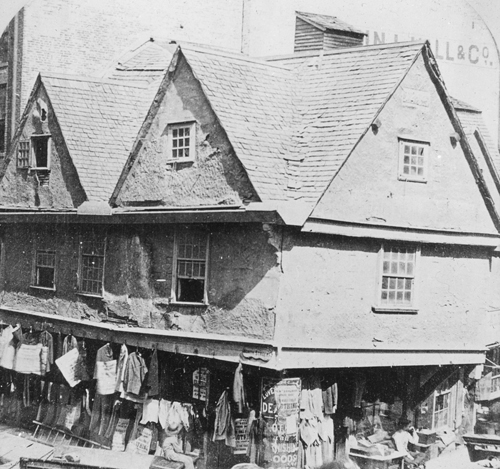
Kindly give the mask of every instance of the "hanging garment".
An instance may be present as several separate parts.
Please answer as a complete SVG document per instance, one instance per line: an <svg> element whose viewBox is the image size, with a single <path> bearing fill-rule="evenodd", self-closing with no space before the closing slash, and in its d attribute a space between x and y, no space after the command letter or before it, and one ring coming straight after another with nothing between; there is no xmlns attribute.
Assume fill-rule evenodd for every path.
<svg viewBox="0 0 500 469"><path fill-rule="evenodd" d="M323 390L322 394L323 404L325 414L334 414L336 411L337 402L338 398L338 391L337 384L335 383Z"/></svg>
<svg viewBox="0 0 500 469"><path fill-rule="evenodd" d="M88 370L87 356L87 352L86 345L84 339L78 343L77 349L78 351L78 357L75 369L75 379L82 381L88 381L91 379Z"/></svg>
<svg viewBox="0 0 500 469"><path fill-rule="evenodd" d="M353 406L357 408L361 407L362 400L365 388L366 380L365 376L361 374L357 374L355 378L355 386L354 399Z"/></svg>
<svg viewBox="0 0 500 469"><path fill-rule="evenodd" d="M158 420L161 427L165 430L167 427L167 420L169 411L172 403L170 401L163 399L160 400L159 409L159 413Z"/></svg>
<svg viewBox="0 0 500 469"><path fill-rule="evenodd" d="M102 395L96 393L93 404L89 428L90 434L95 438L98 436L103 436L106 429L109 424L112 412L114 399L114 395Z"/></svg>
<svg viewBox="0 0 500 469"><path fill-rule="evenodd" d="M101 347L97 352L94 373L94 377L97 381L96 392L101 395L107 395L114 394L116 386L117 377L116 376L117 361L113 359L113 352L109 343Z"/></svg>
<svg viewBox="0 0 500 469"><path fill-rule="evenodd" d="M217 403L215 411L216 415L214 428L213 441L220 440L224 440L226 436L229 427L230 415L230 407L226 390L221 395Z"/></svg>
<svg viewBox="0 0 500 469"><path fill-rule="evenodd" d="M0 334L0 367L4 365L1 365L1 361L5 350L13 338L13 333L14 327L9 325L3 329L1 336Z"/></svg>
<svg viewBox="0 0 500 469"><path fill-rule="evenodd" d="M126 367L123 381L124 391L127 393L131 393L137 395L141 394L141 388L148 370L144 360L140 353L136 352L132 352L129 356Z"/></svg>
<svg viewBox="0 0 500 469"><path fill-rule="evenodd" d="M62 353L63 355L67 353L78 346L77 341L77 340L73 335L69 334L64 338L63 342Z"/></svg>
<svg viewBox="0 0 500 469"><path fill-rule="evenodd" d="M14 370L20 373L41 375L41 366L42 344L33 345L29 345L25 343L21 343L16 352L14 363Z"/></svg>
<svg viewBox="0 0 500 469"><path fill-rule="evenodd" d="M158 358L157 349L155 348L151 357L149 365L149 369L148 373L146 377L146 384L145 382L147 392L149 397L153 397L158 396L160 392L159 389L159 375Z"/></svg>
<svg viewBox="0 0 500 469"><path fill-rule="evenodd" d="M322 455L323 463L331 462L334 458L334 424L333 420L330 415L325 415L323 420L321 424L321 429L319 433L322 445Z"/></svg>
<svg viewBox="0 0 500 469"><path fill-rule="evenodd" d="M2 333L2 340L3 348L2 355L0 361L0 366L4 368L12 370L14 368L14 364L16 349L14 341L14 333L17 329L11 326L7 326Z"/></svg>
<svg viewBox="0 0 500 469"><path fill-rule="evenodd" d="M143 406L143 415L140 423L144 425L149 422L158 423L159 415L159 401L155 399L145 399Z"/></svg>
<svg viewBox="0 0 500 469"><path fill-rule="evenodd" d="M233 401L237 404L237 413L243 413L243 411L246 406L246 401L244 385L243 376L243 366L240 362L237 368L236 368L234 377L233 386Z"/></svg>
<svg viewBox="0 0 500 469"><path fill-rule="evenodd" d="M51 334L46 331L42 331L39 336L39 340L42 345L42 364L41 369L42 375L49 373L54 362L54 347L53 338Z"/></svg>
<svg viewBox="0 0 500 469"><path fill-rule="evenodd" d="M120 354L118 360L117 367L117 371L116 373L117 377L115 389L118 392L123 392L124 390L123 385L123 381L126 367L128 359L128 350L126 345L122 343L120 350Z"/></svg>

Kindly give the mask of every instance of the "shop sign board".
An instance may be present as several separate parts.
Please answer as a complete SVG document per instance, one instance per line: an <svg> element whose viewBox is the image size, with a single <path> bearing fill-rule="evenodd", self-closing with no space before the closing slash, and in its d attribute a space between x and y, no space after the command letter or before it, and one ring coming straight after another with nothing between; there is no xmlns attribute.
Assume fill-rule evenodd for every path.
<svg viewBox="0 0 500 469"><path fill-rule="evenodd" d="M207 401L207 393L209 376L209 372L207 368L198 368L193 373L193 398L203 401Z"/></svg>
<svg viewBox="0 0 500 469"><path fill-rule="evenodd" d="M264 438L264 468L269 469L291 469L297 467L298 453L298 428L300 404L301 378L291 378L280 380L273 380L264 378L262 382L261 413L265 423Z"/></svg>
<svg viewBox="0 0 500 469"><path fill-rule="evenodd" d="M234 454L246 454L249 442L249 437L247 431L248 419L244 418L235 419L235 428L236 446L234 449Z"/></svg>

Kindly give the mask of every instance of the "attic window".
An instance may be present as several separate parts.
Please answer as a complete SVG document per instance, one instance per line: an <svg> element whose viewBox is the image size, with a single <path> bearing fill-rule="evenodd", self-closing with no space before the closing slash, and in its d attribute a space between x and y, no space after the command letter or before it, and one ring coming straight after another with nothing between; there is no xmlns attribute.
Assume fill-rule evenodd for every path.
<svg viewBox="0 0 500 469"><path fill-rule="evenodd" d="M49 169L50 165L50 136L45 135L41 136L32 136L31 140L32 154L32 162L31 167L34 169Z"/></svg>
<svg viewBox="0 0 500 469"><path fill-rule="evenodd" d="M423 143L400 139L399 144L399 179L407 181L426 182L427 180L427 173L429 154L429 143Z"/></svg>
<svg viewBox="0 0 500 469"><path fill-rule="evenodd" d="M184 161L193 161L195 156L195 123L172 124L168 126L168 154L167 159L169 162Z"/></svg>

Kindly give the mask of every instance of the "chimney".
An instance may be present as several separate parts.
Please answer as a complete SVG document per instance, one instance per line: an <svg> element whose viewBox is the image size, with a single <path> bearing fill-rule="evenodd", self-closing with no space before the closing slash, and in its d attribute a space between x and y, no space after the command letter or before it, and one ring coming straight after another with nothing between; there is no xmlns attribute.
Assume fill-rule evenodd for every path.
<svg viewBox="0 0 500 469"><path fill-rule="evenodd" d="M296 11L296 22L294 52L334 49L359 46L363 45L364 38L367 34L332 16L322 15Z"/></svg>

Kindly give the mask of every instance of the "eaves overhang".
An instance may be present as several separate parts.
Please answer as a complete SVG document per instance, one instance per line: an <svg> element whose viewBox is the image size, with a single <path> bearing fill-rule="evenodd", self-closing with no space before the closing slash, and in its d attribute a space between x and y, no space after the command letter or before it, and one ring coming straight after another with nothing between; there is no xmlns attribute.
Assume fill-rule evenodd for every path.
<svg viewBox="0 0 500 469"><path fill-rule="evenodd" d="M384 226L377 225L317 219L309 218L302 228L302 232L317 233L359 238L364 238L380 240L434 244L442 244L472 246L480 246L490 248L497 248L500 244L500 234L496 233L476 233L440 230L432 230L421 228L412 227Z"/></svg>
<svg viewBox="0 0 500 469"><path fill-rule="evenodd" d="M102 204L91 207L87 205L82 209L55 210L12 207L0 206L0 224L19 223L52 223L103 224L115 225L121 224L206 223L260 223L277 224L302 227L307 217L310 207L300 204L282 202L276 203L268 203L256 202L245 205L189 207L137 206L111 208Z"/></svg>

